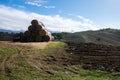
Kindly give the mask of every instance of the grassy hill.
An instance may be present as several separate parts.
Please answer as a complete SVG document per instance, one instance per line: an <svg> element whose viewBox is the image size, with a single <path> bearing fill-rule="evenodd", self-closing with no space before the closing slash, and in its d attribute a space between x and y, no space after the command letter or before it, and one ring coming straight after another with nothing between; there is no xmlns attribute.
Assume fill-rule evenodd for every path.
<svg viewBox="0 0 120 80"><path fill-rule="evenodd" d="M81 42L88 43L92 43L105 44L120 45L120 35L119 37L120 33L120 30L112 29L101 29L103 30L93 31L86 31L82 32L70 33L58 33L54 34L56 39L60 39L64 41L70 42L81 43Z"/></svg>
<svg viewBox="0 0 120 80"><path fill-rule="evenodd" d="M77 48L74 48L74 45L70 45L62 42L58 42L40 43L18 43L4 42L0 42L0 80L120 80L119 72L113 72L111 73L106 71L106 70L92 69L88 69L90 70L83 69L82 64L81 62L76 62L76 61L79 56L80 55L74 54L73 50ZM79 45L77 49L80 47L81 50L83 50L82 48L86 47L85 46L81 48ZM43 45L44 43L44 47L42 47ZM106 48L107 47L103 48L106 49ZM77 46L76 44L75 46ZM36 46L38 47L35 47Z"/></svg>
<svg viewBox="0 0 120 80"><path fill-rule="evenodd" d="M107 44L116 45L120 45L120 35L119 37L120 33L120 30L115 29L111 29L107 28L109 29L103 29L96 31L86 31L82 32L68 33L64 32L60 33L52 33L52 34L55 38L55 40L60 41L70 42L81 43L81 42L86 43L94 43L101 44L105 44L109 45ZM17 33L1 32L0 30L0 41L13 41L13 39L14 37L19 38L23 36L23 35L22 31L20 34L19 32Z"/></svg>

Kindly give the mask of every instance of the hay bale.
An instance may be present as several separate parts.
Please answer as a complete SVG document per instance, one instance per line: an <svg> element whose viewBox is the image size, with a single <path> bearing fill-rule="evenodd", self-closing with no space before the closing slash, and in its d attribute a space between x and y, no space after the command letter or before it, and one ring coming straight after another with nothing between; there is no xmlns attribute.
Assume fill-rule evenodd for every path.
<svg viewBox="0 0 120 80"><path fill-rule="evenodd" d="M33 26L37 26L38 25L38 21L36 20L32 20L31 23Z"/></svg>
<svg viewBox="0 0 120 80"><path fill-rule="evenodd" d="M24 35L29 36L31 35L30 31L25 31Z"/></svg>
<svg viewBox="0 0 120 80"><path fill-rule="evenodd" d="M41 36L43 36L47 35L47 33L42 27L39 32L40 37Z"/></svg>
<svg viewBox="0 0 120 80"><path fill-rule="evenodd" d="M36 36L35 41L38 42L42 42L42 36Z"/></svg>
<svg viewBox="0 0 120 80"><path fill-rule="evenodd" d="M48 32L45 28L44 24L41 22L39 24L37 20L33 20L32 19L31 24L28 28L28 32L27 30L24 34L24 37L25 41L30 42L28 41L33 42L31 41L36 42L40 42L38 41L42 42L47 41L47 42L54 39L53 38L53 37L50 32Z"/></svg>
<svg viewBox="0 0 120 80"><path fill-rule="evenodd" d="M46 36L42 36L42 40L43 42L47 42L50 41L50 38L47 34Z"/></svg>

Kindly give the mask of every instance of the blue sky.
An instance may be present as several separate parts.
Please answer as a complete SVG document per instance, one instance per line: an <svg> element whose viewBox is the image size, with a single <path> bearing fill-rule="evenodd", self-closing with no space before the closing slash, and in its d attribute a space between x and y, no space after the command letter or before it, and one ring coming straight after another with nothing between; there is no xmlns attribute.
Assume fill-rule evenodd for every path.
<svg viewBox="0 0 120 80"><path fill-rule="evenodd" d="M0 22L1 26L0 27L1 29L20 30L26 30L29 25L30 25L30 21L33 19L37 19L45 24L46 28L51 31L68 32L73 32L89 30L96 30L105 28L109 28L120 29L120 0L0 0Z"/></svg>

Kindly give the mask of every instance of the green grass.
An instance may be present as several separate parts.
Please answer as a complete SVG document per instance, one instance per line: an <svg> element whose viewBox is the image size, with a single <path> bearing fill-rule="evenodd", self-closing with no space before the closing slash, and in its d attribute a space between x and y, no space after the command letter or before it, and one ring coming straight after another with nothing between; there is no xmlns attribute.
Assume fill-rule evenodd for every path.
<svg viewBox="0 0 120 80"><path fill-rule="evenodd" d="M9 80L9 78L2 74L0 74L0 80Z"/></svg>
<svg viewBox="0 0 120 80"><path fill-rule="evenodd" d="M15 47L2 46L0 44L0 63L7 57L8 57L16 53L18 53L19 49Z"/></svg>
<svg viewBox="0 0 120 80"><path fill-rule="evenodd" d="M68 54L64 51L66 44L62 42L57 42L55 43L51 43L43 50L27 48L23 48L24 52L23 55L18 54L18 55L14 57L11 61L11 63L7 64L6 65L6 74L0 73L0 80L120 80L120 74L112 74L104 71L96 70L86 70L82 69L81 65L63 65L62 63L64 62L63 59L69 59L69 54ZM17 54L18 52L21 48L19 48L19 49L14 46L15 47L0 46L0 53L1 59L0 57L1 62L2 62L4 58L10 56L14 54Z"/></svg>
<svg viewBox="0 0 120 80"><path fill-rule="evenodd" d="M63 42L56 42L52 43L48 44L48 46L44 49L55 48L60 48L65 46L67 45Z"/></svg>

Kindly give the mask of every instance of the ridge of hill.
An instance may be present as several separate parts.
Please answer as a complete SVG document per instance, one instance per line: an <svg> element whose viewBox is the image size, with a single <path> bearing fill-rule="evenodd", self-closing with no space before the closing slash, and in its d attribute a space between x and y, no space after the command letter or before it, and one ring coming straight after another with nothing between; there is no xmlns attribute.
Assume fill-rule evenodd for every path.
<svg viewBox="0 0 120 80"><path fill-rule="evenodd" d="M10 33L14 33L25 32L22 30L17 31L13 30L5 29L0 29L0 32L5 32Z"/></svg>
<svg viewBox="0 0 120 80"><path fill-rule="evenodd" d="M10 33L14 31L11 30L3 29L0 29L0 32L6 32Z"/></svg>
<svg viewBox="0 0 120 80"><path fill-rule="evenodd" d="M120 45L120 30L115 29L111 29L107 28L109 29L103 29L96 31L86 31L82 32L70 33L56 33L52 34L54 35L56 39L61 40L68 42L81 43L81 42L86 43L91 43L104 44L119 45Z"/></svg>
<svg viewBox="0 0 120 80"><path fill-rule="evenodd" d="M116 45L120 45L120 35L119 37L120 33L120 30L116 29L112 29L108 28L109 29L103 29L95 31L85 31L81 32L69 33L64 32L58 33L52 33L52 34L55 38L55 40L60 41L70 42L81 43L94 43L101 44ZM23 35L22 31L21 33L14 33L0 32L0 41L11 41L13 40L13 36L21 37Z"/></svg>

